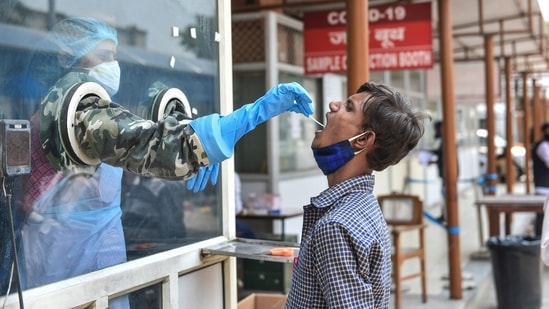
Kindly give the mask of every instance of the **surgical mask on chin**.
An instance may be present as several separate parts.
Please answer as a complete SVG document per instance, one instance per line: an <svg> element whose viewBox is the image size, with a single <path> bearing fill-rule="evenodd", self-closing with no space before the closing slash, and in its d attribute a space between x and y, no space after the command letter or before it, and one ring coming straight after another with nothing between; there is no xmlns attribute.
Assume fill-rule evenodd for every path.
<svg viewBox="0 0 549 309"><path fill-rule="evenodd" d="M316 162L318 166L325 175L331 174L336 171L352 159L356 155L363 151L364 149L354 153L350 142L364 135L370 131L366 131L349 139L324 147L312 147L313 154Z"/></svg>
<svg viewBox="0 0 549 309"><path fill-rule="evenodd" d="M104 62L89 69L88 75L93 78L96 79L99 84L104 87L107 92L110 96L114 96L118 92L120 81L120 69L118 61L112 61L108 62Z"/></svg>

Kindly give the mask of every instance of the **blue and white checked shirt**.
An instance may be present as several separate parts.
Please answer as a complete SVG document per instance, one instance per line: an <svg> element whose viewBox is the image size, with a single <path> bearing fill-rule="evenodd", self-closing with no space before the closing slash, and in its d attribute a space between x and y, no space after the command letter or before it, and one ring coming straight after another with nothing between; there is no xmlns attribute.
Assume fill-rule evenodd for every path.
<svg viewBox="0 0 549 309"><path fill-rule="evenodd" d="M376 199L373 194L374 175L363 175L342 182L326 190L316 197L311 198L311 204L304 207L303 233L298 261L294 268L291 286L285 308L290 309L319 308L388 308L390 296L391 278L391 241L387 225Z"/></svg>

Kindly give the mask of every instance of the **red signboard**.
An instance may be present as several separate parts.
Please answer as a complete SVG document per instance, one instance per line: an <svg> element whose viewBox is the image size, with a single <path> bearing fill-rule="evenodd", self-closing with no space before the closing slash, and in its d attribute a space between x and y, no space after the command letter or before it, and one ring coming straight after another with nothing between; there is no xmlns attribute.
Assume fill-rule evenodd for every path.
<svg viewBox="0 0 549 309"><path fill-rule="evenodd" d="M431 9L431 2L412 4L395 4L379 6L369 8L369 36L370 70L403 70L432 68L434 63L432 44ZM304 18L305 74L342 73L346 71L346 13L343 9L334 11L306 12Z"/></svg>

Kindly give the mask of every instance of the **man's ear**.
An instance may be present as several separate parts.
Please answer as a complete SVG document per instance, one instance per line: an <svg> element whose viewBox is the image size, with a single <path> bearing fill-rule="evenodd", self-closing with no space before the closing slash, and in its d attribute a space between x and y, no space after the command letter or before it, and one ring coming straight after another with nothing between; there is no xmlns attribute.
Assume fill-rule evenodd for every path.
<svg viewBox="0 0 549 309"><path fill-rule="evenodd" d="M356 144L357 148L364 149L369 149L373 148L375 142L376 136L375 132L373 131L368 131L362 136L361 136L354 141Z"/></svg>

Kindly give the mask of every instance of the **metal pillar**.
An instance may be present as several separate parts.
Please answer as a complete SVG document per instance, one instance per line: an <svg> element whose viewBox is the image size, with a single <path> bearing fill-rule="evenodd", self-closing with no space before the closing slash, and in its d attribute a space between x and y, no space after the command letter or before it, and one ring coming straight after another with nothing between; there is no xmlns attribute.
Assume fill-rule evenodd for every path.
<svg viewBox="0 0 549 309"><path fill-rule="evenodd" d="M485 54L485 89L486 119L487 141L487 171L489 175L496 175L496 165L495 146L494 137L495 133L494 94L494 58L493 35L489 34L484 36ZM495 195L495 190L499 177L490 177L488 184L490 189L488 193L490 195Z"/></svg>
<svg viewBox="0 0 549 309"><path fill-rule="evenodd" d="M530 129L531 128L530 121L530 106L528 92L528 72L522 72L522 79L523 101L523 111L524 117L523 121L524 125L524 143L526 152L525 159L525 166L526 178L525 182L526 186L526 193L529 194L531 193L531 186L532 176L530 171L531 153L531 139L532 133Z"/></svg>
<svg viewBox="0 0 549 309"><path fill-rule="evenodd" d="M533 114L533 141L539 141L542 137L542 133L540 129L542 124L542 112L540 100L540 94L541 88L537 82L534 78L532 83L533 97L533 106L532 110Z"/></svg>
<svg viewBox="0 0 549 309"><path fill-rule="evenodd" d="M348 96L354 94L363 83L369 80L369 45L368 6L368 0L346 0L347 27L347 86Z"/></svg>
<svg viewBox="0 0 549 309"><path fill-rule="evenodd" d="M447 215L448 233L449 280L450 296L451 299L462 299L462 279L460 255L461 255L459 233L459 215L457 197L457 160L455 148L456 143L455 134L455 113L454 90L454 69L453 65L452 26L450 8L450 0L438 0L438 15L440 34L440 60L443 110L443 147L445 167L445 175L444 180L445 184L445 199Z"/></svg>
<svg viewBox="0 0 549 309"><path fill-rule="evenodd" d="M505 78L505 95L506 117L506 138L508 147L505 148L505 153L506 161L505 159L506 169L506 189L507 193L513 193L516 176L515 169L511 153L511 146L513 143L513 126L515 120L513 114L514 108L512 103L511 90L512 86L511 81L511 58L506 56L504 60Z"/></svg>

